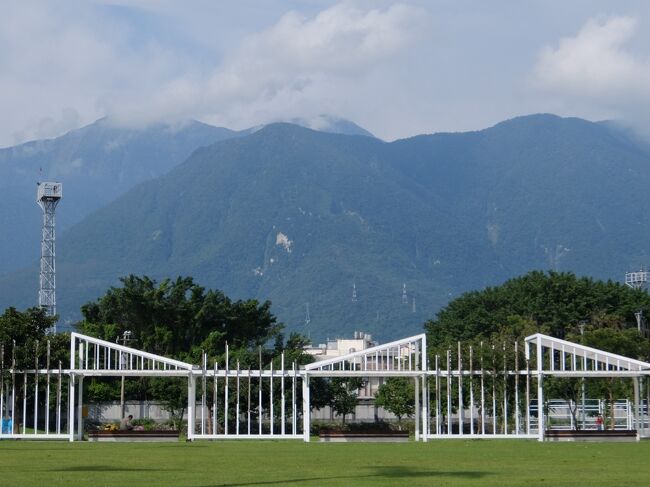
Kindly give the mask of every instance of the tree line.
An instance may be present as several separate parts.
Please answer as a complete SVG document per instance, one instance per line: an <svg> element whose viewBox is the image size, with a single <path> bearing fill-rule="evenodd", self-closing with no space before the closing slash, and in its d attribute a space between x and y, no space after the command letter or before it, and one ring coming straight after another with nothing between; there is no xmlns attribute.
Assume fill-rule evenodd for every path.
<svg viewBox="0 0 650 487"><path fill-rule="evenodd" d="M430 360L449 349L456 353L458 341L477 350L482 342L482 360L515 367L512 350L503 348L528 335L539 332L645 361L650 360L650 342L638 333L635 312L650 313L650 297L644 290L632 289L612 281L601 281L568 273L534 271L506 282L502 285L469 292L452 301L424 325L428 338ZM231 360L239 361L241 368L267 367L272 362L278 368L280 354L284 351L286 363L308 364L314 358L303 351L309 340L296 333L284 334L284 325L272 314L270 301L233 300L218 290L207 290L188 277L155 281L149 277L131 275L120 279L120 286L111 287L102 297L81 306L82 320L74 326L79 332L110 341L120 341L130 332L128 345L138 349L197 364L206 352L210 361L223 363L226 343L229 347ZM32 368L37 360L40 367L45 367L43 349L46 339L51 340L51 364L62 362L64 369L69 361L69 336L65 333L45 336L55 320L36 307L21 312L9 307L0 317L0 340L3 374L12 363L17 368ZM330 380L312 380L312 406L317 407L329 406L344 418L355 410L358 380L338 378ZM130 400L160 400L181 415L184 405L185 387L177 380L144 378L126 381L126 397ZM410 381L391 379L379 391L376 402L401 418L414 414ZM627 397L631 394L629 381L621 379L590 380L586 391L594 397ZM119 397L119 384L113 379L94 378L88 381L86 396L90 401L108 401ZM548 380L549 393L575 400L579 391L576 379Z"/></svg>

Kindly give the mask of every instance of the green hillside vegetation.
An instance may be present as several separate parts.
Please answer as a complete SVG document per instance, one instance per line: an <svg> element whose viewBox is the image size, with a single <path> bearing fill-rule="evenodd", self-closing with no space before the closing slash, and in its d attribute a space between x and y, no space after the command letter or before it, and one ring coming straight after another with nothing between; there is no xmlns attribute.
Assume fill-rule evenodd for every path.
<svg viewBox="0 0 650 487"><path fill-rule="evenodd" d="M540 114L511 120L479 132L425 135L389 143L374 138L320 133L289 124L273 124L244 137L225 140L196 151L188 160L165 175L142 184L70 229L58 242L58 306L64 320L77 320L79 305L98 296L121 277L133 273L161 279L167 276L192 275L202 286L221 289L235 299L271 300L273 313L292 330L322 340L364 329L382 341L421 332L423 323L461 292L493 286L537 268L615 280L646 262L650 237L650 215L644 189L650 185L650 155L644 145L613 126ZM0 278L0 305L31 305L37 271ZM407 284L407 303L402 303L402 285ZM308 302L311 320L307 328L304 321ZM351 300L353 283L357 289L357 301Z"/></svg>
<svg viewBox="0 0 650 487"><path fill-rule="evenodd" d="M64 198L57 213L57 228L60 235L68 228L96 209L100 208L141 182L162 175L188 157L196 148L239 135L234 131L193 122L176 126L157 124L141 129L118 128L106 118L54 139L33 141L0 150L0 189L3 195L3 204L0 208L0 224L4 230L0 235L0 276L34 263L39 256L41 213L35 202L37 180L63 181L64 185Z"/></svg>

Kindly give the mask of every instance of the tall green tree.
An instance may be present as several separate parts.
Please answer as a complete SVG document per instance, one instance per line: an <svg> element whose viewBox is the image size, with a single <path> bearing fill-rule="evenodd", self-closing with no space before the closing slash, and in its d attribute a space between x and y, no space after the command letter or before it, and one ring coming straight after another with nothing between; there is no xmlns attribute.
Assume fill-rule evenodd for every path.
<svg viewBox="0 0 650 487"><path fill-rule="evenodd" d="M330 382L330 398L329 405L336 414L341 416L344 425L347 416L354 413L358 402L358 391L364 384L364 379L354 377L346 378L333 378Z"/></svg>
<svg viewBox="0 0 650 487"><path fill-rule="evenodd" d="M398 425L401 430L401 422L403 417L411 417L415 411L415 389L413 380L401 377L394 377L388 379L385 383L380 386L375 396L375 404L382 407L393 414L398 418Z"/></svg>
<svg viewBox="0 0 650 487"><path fill-rule="evenodd" d="M285 350L285 362L289 368L294 360L300 365L308 359L303 352L304 338L294 334L285 342L281 332L282 326L271 312L271 303L252 300L232 300L217 290L207 290L195 283L191 277L179 277L174 280L166 279L158 283L149 277L131 275L121 279L121 286L111 288L98 300L85 304L82 308L84 320L77 325L83 333L114 341L126 331L131 331L131 347L197 364L202 364L203 353L208 354L208 363L224 363L226 344L229 348L230 368L238 362L242 368L268 367L271 360L278 369L280 353ZM186 384L184 380L157 379L128 384L127 393L140 399L154 398L162 402L177 422L182 416L186 403ZM94 386L98 399L103 399L110 391L99 380ZM210 407L212 394L207 395ZM237 400L232 392L230 400ZM114 380L110 387L117 388ZM262 393L268 397L269 390Z"/></svg>
<svg viewBox="0 0 650 487"><path fill-rule="evenodd" d="M650 296L644 291L631 289L625 285L611 281L600 281L585 277L578 277L571 273L533 271L523 276L512 279L499 286L466 293L451 302L438 313L436 318L424 324L431 347L452 346L458 341L464 342L490 339L497 335L512 338L522 338L530 333L540 332L564 338L582 323L601 325L623 329L636 325L634 313L639 310L650 311Z"/></svg>
<svg viewBox="0 0 650 487"><path fill-rule="evenodd" d="M232 348L250 348L263 345L278 335L282 327L270 311L271 302L260 303L255 300L243 300L233 301L218 290L206 290L194 282L191 277L179 277L175 280L166 279L158 283L148 277L131 275L121 279L122 287L111 287L103 297L82 307L83 320L78 326L81 331L112 341L127 330L131 331L134 342L141 349L161 355L183 358L203 349L213 356L222 354L227 341Z"/></svg>
<svg viewBox="0 0 650 487"><path fill-rule="evenodd" d="M0 317L0 345L3 346L5 365L10 364L14 356L17 368L33 368L35 363L35 357L45 354L46 333L56 322L56 318L47 316L43 309L35 307L23 311L19 311L12 307L6 309ZM54 359L51 363L57 363L59 359L65 359L68 354L62 354L58 345L61 340L55 340Z"/></svg>

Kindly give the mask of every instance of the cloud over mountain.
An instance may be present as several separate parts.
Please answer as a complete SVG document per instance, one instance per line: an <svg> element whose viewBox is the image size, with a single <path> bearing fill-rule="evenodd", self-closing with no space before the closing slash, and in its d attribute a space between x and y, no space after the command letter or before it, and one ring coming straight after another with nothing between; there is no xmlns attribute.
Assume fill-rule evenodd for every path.
<svg viewBox="0 0 650 487"><path fill-rule="evenodd" d="M568 99L588 99L590 103L598 105L608 110L613 117L647 122L646 112L650 102L650 59L629 48L629 43L639 31L639 22L629 15L589 19L575 36L562 38L556 46L546 46L540 53L534 72L534 84L540 89Z"/></svg>
<svg viewBox="0 0 650 487"><path fill-rule="evenodd" d="M361 10L347 3L341 3L324 10L311 18L294 11L285 14L271 27L247 37L223 62L205 75L182 75L169 81L158 91L138 100L118 99L111 107L112 118L128 123L140 123L159 119L197 117L228 126L241 126L247 123L253 111L260 114L268 113L267 119L291 116L303 99L322 99L324 94L334 97L339 96L331 81L360 76L406 47L417 38L425 23L426 15L418 9L404 5L394 5L384 10Z"/></svg>

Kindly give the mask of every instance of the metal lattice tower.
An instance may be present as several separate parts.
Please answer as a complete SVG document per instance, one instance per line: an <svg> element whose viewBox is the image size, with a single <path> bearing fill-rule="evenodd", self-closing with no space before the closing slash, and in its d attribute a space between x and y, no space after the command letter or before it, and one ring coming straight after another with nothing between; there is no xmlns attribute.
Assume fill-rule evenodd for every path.
<svg viewBox="0 0 650 487"><path fill-rule="evenodd" d="M406 289L406 285L407 284L403 283L402 298L402 303L404 304L408 304L408 298Z"/></svg>
<svg viewBox="0 0 650 487"><path fill-rule="evenodd" d="M357 302L357 298L356 283L353 283L352 296L352 302Z"/></svg>
<svg viewBox="0 0 650 487"><path fill-rule="evenodd" d="M40 271L39 306L45 310L48 316L56 316L56 308L55 249L55 210L58 203L62 196L62 184L58 182L42 182L38 184L37 195L37 203L43 211L43 219L41 248Z"/></svg>

